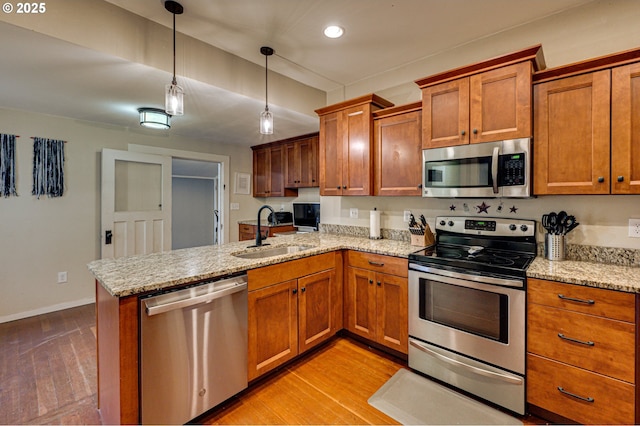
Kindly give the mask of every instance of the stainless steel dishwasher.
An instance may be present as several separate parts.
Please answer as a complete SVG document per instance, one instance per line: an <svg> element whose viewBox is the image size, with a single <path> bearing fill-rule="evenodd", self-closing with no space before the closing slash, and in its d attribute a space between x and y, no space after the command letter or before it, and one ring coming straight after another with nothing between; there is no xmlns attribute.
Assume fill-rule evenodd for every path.
<svg viewBox="0 0 640 426"><path fill-rule="evenodd" d="M188 288L145 297L140 299L141 337L140 350L141 424L183 424L229 398L247 387L247 275L230 278L201 284Z"/></svg>

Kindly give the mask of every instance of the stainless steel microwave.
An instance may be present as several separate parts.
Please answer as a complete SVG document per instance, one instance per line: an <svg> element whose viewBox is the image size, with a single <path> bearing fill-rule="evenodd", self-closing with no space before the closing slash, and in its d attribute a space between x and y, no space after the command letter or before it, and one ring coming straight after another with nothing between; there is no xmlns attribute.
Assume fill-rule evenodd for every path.
<svg viewBox="0 0 640 426"><path fill-rule="evenodd" d="M471 198L516 197L526 198L532 196L532 175L531 171L532 163L532 141L528 138L522 138L488 143L481 143L423 150L423 180L422 197L431 197L454 198L459 197Z"/></svg>

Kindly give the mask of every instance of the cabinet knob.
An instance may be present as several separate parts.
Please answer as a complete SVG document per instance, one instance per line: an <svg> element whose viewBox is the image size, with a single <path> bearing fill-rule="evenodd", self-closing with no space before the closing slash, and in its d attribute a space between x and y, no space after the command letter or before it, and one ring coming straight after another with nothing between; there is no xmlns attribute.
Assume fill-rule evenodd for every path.
<svg viewBox="0 0 640 426"><path fill-rule="evenodd" d="M600 176L599 178L598 176L598 183L603 183L604 181L604 177Z"/></svg>
<svg viewBox="0 0 640 426"><path fill-rule="evenodd" d="M466 133L466 131L464 130L463 131L462 129L461 134L463 137Z"/></svg>
<svg viewBox="0 0 640 426"><path fill-rule="evenodd" d="M624 181L624 177L622 176L618 176L617 179L618 182L622 182Z"/></svg>
<svg viewBox="0 0 640 426"><path fill-rule="evenodd" d="M301 290L301 292L305 292L306 291L306 287L302 287Z"/></svg>
<svg viewBox="0 0 640 426"><path fill-rule="evenodd" d="M341 186L337 186L337 189L340 190L341 188Z"/></svg>
<svg viewBox="0 0 640 426"><path fill-rule="evenodd" d="M369 281L370 284L373 284L373 280L371 278Z"/></svg>
<svg viewBox="0 0 640 426"><path fill-rule="evenodd" d="M347 189L347 186L345 185L343 185L342 189Z"/></svg>
<svg viewBox="0 0 640 426"><path fill-rule="evenodd" d="M381 286L381 281L377 281L377 286Z"/></svg>
<svg viewBox="0 0 640 426"><path fill-rule="evenodd" d="M476 134L478 133L478 130L477 129L473 129L473 133Z"/></svg>
<svg viewBox="0 0 640 426"><path fill-rule="evenodd" d="M418 189L422 189L423 185L421 184L420 183L417 187Z"/></svg>
<svg viewBox="0 0 640 426"><path fill-rule="evenodd" d="M293 289L292 292L293 294L297 294L298 290L297 289Z"/></svg>

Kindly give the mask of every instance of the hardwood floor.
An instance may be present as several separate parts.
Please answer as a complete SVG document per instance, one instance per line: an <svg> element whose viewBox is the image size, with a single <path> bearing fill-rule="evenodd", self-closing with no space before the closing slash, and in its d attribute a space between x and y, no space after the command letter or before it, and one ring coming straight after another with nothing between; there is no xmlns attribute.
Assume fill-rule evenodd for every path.
<svg viewBox="0 0 640 426"><path fill-rule="evenodd" d="M95 305L88 305L12 322L0 324L0 424L101 424L97 407L97 381L95 325ZM197 419L194 423L213 424L398 424L394 420L367 404L367 399L400 368L406 367L404 362L353 340L341 337L334 339L301 359L285 366L269 376L254 383L251 388ZM529 416L522 419L525 424L545 424L539 419Z"/></svg>
<svg viewBox="0 0 640 426"><path fill-rule="evenodd" d="M95 308L93 304L6 323L0 324L0 412L0 424L100 424L100 418L96 408L97 404L95 317Z"/></svg>

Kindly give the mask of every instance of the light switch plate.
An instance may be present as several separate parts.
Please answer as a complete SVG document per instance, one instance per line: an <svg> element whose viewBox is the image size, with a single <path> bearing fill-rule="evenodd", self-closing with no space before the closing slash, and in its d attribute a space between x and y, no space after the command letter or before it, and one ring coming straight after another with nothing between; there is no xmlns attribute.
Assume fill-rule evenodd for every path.
<svg viewBox="0 0 640 426"><path fill-rule="evenodd" d="M640 219L634 219L630 218L629 221L629 228L628 233L629 237L638 238L640 238Z"/></svg>
<svg viewBox="0 0 640 426"><path fill-rule="evenodd" d="M230 210L239 210L239 203L230 203Z"/></svg>
<svg viewBox="0 0 640 426"><path fill-rule="evenodd" d="M410 222L410 218L411 212L409 210L405 210L403 216L403 221L407 223Z"/></svg>

